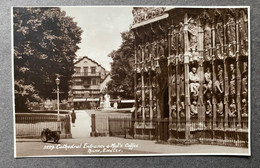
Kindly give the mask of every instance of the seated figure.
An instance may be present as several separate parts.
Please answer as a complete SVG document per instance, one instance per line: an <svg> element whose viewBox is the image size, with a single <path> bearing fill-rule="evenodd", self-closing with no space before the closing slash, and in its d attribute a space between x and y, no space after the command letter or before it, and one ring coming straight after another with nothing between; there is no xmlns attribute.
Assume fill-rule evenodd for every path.
<svg viewBox="0 0 260 168"><path fill-rule="evenodd" d="M223 104L221 99L217 104L216 111L219 115L221 117L224 115L223 110Z"/></svg>
<svg viewBox="0 0 260 168"><path fill-rule="evenodd" d="M230 117L236 117L236 113L237 111L235 103L235 101L236 100L232 99L232 102L229 107L229 114L228 112L229 116Z"/></svg>
<svg viewBox="0 0 260 168"><path fill-rule="evenodd" d="M175 102L171 107L172 113L171 111L171 116L173 119L176 118L177 114L177 107Z"/></svg>
<svg viewBox="0 0 260 168"><path fill-rule="evenodd" d="M191 107L190 112L191 116L197 115L198 114L197 103L196 101L193 101L191 105Z"/></svg>
<svg viewBox="0 0 260 168"><path fill-rule="evenodd" d="M216 86L216 91L220 93L223 93L224 89L224 83L223 74L223 70L220 64L219 66L218 64L217 69L217 79L214 84L215 88Z"/></svg>
<svg viewBox="0 0 260 168"><path fill-rule="evenodd" d="M191 72L189 73L190 87L191 94L194 96L198 96L199 92L199 88L200 86L199 82L199 78L198 76L196 67L193 67Z"/></svg>

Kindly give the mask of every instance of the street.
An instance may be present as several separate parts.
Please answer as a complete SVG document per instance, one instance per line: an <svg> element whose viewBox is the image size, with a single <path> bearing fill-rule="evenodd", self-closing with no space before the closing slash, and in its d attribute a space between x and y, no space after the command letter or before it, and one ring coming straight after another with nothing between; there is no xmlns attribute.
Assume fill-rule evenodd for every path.
<svg viewBox="0 0 260 168"><path fill-rule="evenodd" d="M131 154L135 155L142 154L193 154L197 153L206 154L221 154L225 155L226 153L233 154L239 153L244 154L248 153L248 148L229 147L225 146L207 145L202 145L198 144L190 145L185 146L181 145L157 144L156 141L147 140L129 139L114 137L90 137L91 127L91 123L90 114L97 113L102 113L99 111L91 111L77 110L76 113L77 117L75 127L71 127L72 139L61 139L58 144L55 144L51 141L47 143L43 143L40 139L16 139L16 157L37 156L46 156L50 155L55 156L68 156L72 155L74 156L79 155L77 156L100 155L120 155Z"/></svg>

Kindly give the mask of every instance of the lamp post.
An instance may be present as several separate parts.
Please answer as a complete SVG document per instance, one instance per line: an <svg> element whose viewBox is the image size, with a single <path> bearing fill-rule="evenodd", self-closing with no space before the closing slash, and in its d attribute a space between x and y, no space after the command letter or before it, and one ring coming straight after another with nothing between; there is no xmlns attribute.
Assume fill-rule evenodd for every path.
<svg viewBox="0 0 260 168"><path fill-rule="evenodd" d="M59 125L60 127L59 121L60 123L59 109L59 89L60 79L57 77L55 80L57 87L57 114L58 112L57 117L58 125L58 129L60 129Z"/></svg>

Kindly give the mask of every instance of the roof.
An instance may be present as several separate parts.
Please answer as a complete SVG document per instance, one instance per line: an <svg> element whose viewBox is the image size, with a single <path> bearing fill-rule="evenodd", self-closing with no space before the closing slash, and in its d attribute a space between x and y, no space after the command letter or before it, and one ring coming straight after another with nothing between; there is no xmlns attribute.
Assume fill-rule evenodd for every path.
<svg viewBox="0 0 260 168"><path fill-rule="evenodd" d="M107 73L105 77L101 82L102 84L110 74L110 73L111 72Z"/></svg>
<svg viewBox="0 0 260 168"><path fill-rule="evenodd" d="M86 56L84 56L82 57L74 63L74 65L78 63L84 59L86 58L87 59L93 62L105 70L105 68L100 64L94 60Z"/></svg>

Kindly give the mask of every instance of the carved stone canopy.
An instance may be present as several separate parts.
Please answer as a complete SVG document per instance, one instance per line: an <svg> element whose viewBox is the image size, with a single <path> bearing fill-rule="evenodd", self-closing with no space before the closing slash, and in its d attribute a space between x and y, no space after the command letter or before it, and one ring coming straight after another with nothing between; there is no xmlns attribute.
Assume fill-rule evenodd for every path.
<svg viewBox="0 0 260 168"><path fill-rule="evenodd" d="M134 24L139 23L146 20L153 18L157 16L159 16L163 14L165 9L164 7L134 7L132 11L132 12L134 19Z"/></svg>

